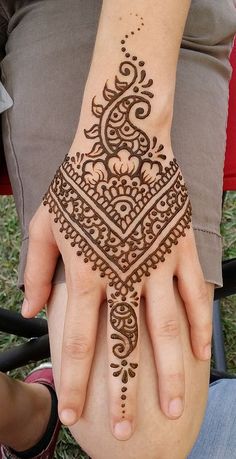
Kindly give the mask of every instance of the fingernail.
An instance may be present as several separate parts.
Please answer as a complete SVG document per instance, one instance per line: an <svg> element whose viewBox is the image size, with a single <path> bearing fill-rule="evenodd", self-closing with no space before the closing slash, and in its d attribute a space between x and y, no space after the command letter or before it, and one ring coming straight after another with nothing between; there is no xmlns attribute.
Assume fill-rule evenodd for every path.
<svg viewBox="0 0 236 459"><path fill-rule="evenodd" d="M183 410L183 403L181 399L182 398L176 398L172 400L171 400L169 404L169 414L174 417L178 417L182 414Z"/></svg>
<svg viewBox="0 0 236 459"><path fill-rule="evenodd" d="M205 346L204 349L204 355L205 359L210 359L211 357L211 344L209 344Z"/></svg>
<svg viewBox="0 0 236 459"><path fill-rule="evenodd" d="M132 427L130 422L126 420L125 421L119 422L115 424L114 429L114 434L118 440L125 440L129 439L132 433Z"/></svg>
<svg viewBox="0 0 236 459"><path fill-rule="evenodd" d="M74 410L70 409L64 409L60 414L60 419L63 424L68 425L72 425L76 422L77 418L76 412Z"/></svg>
<svg viewBox="0 0 236 459"><path fill-rule="evenodd" d="M26 298L25 297L22 305L21 312L23 314L27 314L28 311L29 313L29 304Z"/></svg>

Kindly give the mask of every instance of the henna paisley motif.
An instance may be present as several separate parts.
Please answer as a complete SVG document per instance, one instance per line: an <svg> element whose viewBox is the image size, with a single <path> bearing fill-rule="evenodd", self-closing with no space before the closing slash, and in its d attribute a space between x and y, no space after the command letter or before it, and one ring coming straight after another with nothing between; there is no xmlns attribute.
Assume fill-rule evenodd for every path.
<svg viewBox="0 0 236 459"><path fill-rule="evenodd" d="M115 341L112 349L114 358L119 359L110 364L114 377L120 377L123 385L121 399L122 417L125 417L126 390L129 378L134 378L138 364L129 360L137 346L138 338L138 323L136 309L139 304L137 284L162 262L190 226L191 218L191 207L186 187L176 160L167 161L163 145L157 143L157 137L150 138L145 131L136 125L136 120L145 120L151 112L151 101L154 96L150 89L154 81L147 78L144 63L128 53L125 47L126 39L121 39L121 50L125 55L125 59L120 63L113 87L106 82L103 91L104 103L97 103L93 97L91 109L98 122L88 129L84 129L85 138L94 140L92 148L87 154L78 152L74 155L67 156L57 172L43 200L44 205L49 205L49 212L54 214L54 220L59 226L60 231L75 249L78 256L82 256L85 263L89 262L93 271L98 270L101 277L105 277L113 291L108 302L110 322L112 329L111 339ZM144 25L140 17L141 23L137 30L139 32Z"/></svg>
<svg viewBox="0 0 236 459"><path fill-rule="evenodd" d="M128 356L133 350L136 346L137 342L137 321L135 312L131 305L127 303L123 302L122 303L118 303L113 306L110 312L110 321L114 330L115 330L120 334L112 334L111 338L121 341L113 346L113 352L116 357L120 358L124 358Z"/></svg>

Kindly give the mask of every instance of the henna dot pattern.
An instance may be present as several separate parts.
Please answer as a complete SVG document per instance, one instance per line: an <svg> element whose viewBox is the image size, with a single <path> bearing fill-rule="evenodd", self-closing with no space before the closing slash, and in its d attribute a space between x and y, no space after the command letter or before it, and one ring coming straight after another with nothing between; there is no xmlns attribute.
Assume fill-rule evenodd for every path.
<svg viewBox="0 0 236 459"><path fill-rule="evenodd" d="M143 18L136 14L132 16L138 24L120 40L121 60L112 85L106 81L101 96L102 102L97 101L94 95L91 104L91 110L96 122L84 131L85 138L89 140L89 151L66 155L65 159L57 171L43 199L44 205L49 207L49 212L53 215L55 223L76 254L105 280L111 289L108 299L108 316L113 359L110 363L110 371L113 377L120 379L120 416L125 419L126 407L129 400L129 387L135 379L138 370L137 349L139 334L138 312L140 299L138 286L159 264L163 262L181 237L185 236L191 222L191 206L185 184L176 159L167 160L163 144L159 142L157 136L150 137L145 129L145 121L151 113L154 95L152 91L153 79L147 77L144 61L131 51L136 33L141 33L144 26Z"/></svg>

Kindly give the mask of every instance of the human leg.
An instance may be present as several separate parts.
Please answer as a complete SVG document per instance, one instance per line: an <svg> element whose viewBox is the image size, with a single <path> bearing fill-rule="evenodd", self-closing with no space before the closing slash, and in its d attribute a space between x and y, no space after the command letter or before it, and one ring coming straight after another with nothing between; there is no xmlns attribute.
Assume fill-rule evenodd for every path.
<svg viewBox="0 0 236 459"><path fill-rule="evenodd" d="M61 424L58 417L57 408L57 400L53 378L51 363L44 363L35 368L28 374L23 382L11 379L2 373L0 375L0 381L1 389L0 398L2 411L0 418L0 459L49 459L54 457L54 452Z"/></svg>
<svg viewBox="0 0 236 459"><path fill-rule="evenodd" d="M51 397L49 391L44 385L35 383L27 384L21 381L12 379L3 373L0 373L0 401L1 411L5 415L0 417L0 442L13 448L19 451L25 450L31 447L38 442L45 432L50 415L51 407Z"/></svg>
<svg viewBox="0 0 236 459"><path fill-rule="evenodd" d="M235 409L236 403L236 379L223 379L215 382L210 385L208 402L206 411L199 435L189 456L188 459L234 459L236 452L236 413Z"/></svg>
<svg viewBox="0 0 236 459"><path fill-rule="evenodd" d="M121 443L113 437L110 430L108 414L107 385L107 365L106 320L106 304L101 307L95 354L87 392L86 402L81 419L70 430L73 436L84 450L94 459L104 459L112 457L116 459L123 457L127 459L144 459L183 459L189 452L198 435L207 399L209 379L209 362L201 362L193 356L190 344L188 323L183 303L175 286L176 301L179 311L181 330L181 337L184 355L186 394L185 410L181 418L175 421L169 420L161 412L158 399L158 382L152 348L145 320L145 305L143 301L140 311L140 337L140 374L137 403L137 427L131 439ZM55 286L48 308L48 317L51 351L56 389L59 389L60 359L60 354L63 332L63 327L66 304L66 287L63 283ZM213 292L213 285L208 283L209 300L211 303Z"/></svg>

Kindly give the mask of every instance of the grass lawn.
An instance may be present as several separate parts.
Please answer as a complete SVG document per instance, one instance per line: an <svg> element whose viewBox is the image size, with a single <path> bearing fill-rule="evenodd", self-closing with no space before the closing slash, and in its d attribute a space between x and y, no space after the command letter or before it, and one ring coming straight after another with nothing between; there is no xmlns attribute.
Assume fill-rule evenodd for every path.
<svg viewBox="0 0 236 459"><path fill-rule="evenodd" d="M20 311L23 295L16 287L17 269L19 253L20 237L20 232L14 204L12 197L4 197L0 196L0 232L1 236L0 249L0 302L1 306L12 310ZM230 372L236 373L236 294L222 302L222 317L225 340L228 368ZM224 241L224 258L229 258L236 257L236 193L228 193L225 202L222 223L222 233ZM61 432L56 454L54 459L87 459L88 456L79 449L77 444L73 440L67 429L63 429ZM23 340L17 339L12 335L5 335L0 332L0 351ZM35 366L33 364L16 371L10 372L11 376L22 379L28 370Z"/></svg>

